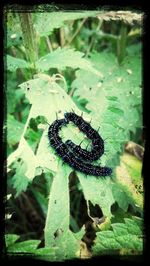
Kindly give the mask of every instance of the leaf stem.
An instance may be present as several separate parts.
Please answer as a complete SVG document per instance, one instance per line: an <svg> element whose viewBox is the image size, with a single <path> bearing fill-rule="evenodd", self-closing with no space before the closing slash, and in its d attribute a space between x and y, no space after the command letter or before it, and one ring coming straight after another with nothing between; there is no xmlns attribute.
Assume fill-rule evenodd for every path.
<svg viewBox="0 0 150 266"><path fill-rule="evenodd" d="M120 33L120 37L118 38L117 51L117 57L119 65L121 65L124 59L126 54L126 50L127 36L127 26L123 23L122 22Z"/></svg>
<svg viewBox="0 0 150 266"><path fill-rule="evenodd" d="M32 15L29 13L21 13L19 14L21 26L23 37L23 39L26 51L26 56L28 61L32 64L34 69L36 69L35 64L35 63L38 58L37 42L36 35L33 25Z"/></svg>
<svg viewBox="0 0 150 266"><path fill-rule="evenodd" d="M65 43L65 45L69 46L74 39L80 31L83 25L87 19L88 18L84 18L81 23L80 25L75 32L68 42L66 45Z"/></svg>
<svg viewBox="0 0 150 266"><path fill-rule="evenodd" d="M49 38L50 37L46 37L46 41L49 51L52 52L53 50L51 42Z"/></svg>

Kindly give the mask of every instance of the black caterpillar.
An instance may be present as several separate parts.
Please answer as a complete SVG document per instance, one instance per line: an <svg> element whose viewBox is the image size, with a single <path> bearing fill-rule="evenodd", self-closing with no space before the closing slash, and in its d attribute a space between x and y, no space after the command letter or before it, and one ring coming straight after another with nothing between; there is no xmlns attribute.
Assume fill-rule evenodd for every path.
<svg viewBox="0 0 150 266"><path fill-rule="evenodd" d="M91 162L98 159L103 155L104 151L104 142L103 140L95 129L92 128L90 124L83 120L83 118L79 116L74 113L66 113L65 115L65 119L67 122L72 121L80 130L81 131L86 134L87 138L89 138L92 142L92 150L90 151L85 150L87 149L83 149L78 145L74 144L71 140L67 140L66 142L67 146L71 148L74 153L82 159L82 160Z"/></svg>
<svg viewBox="0 0 150 266"><path fill-rule="evenodd" d="M62 158L64 162L69 164L74 169L89 175L100 176L107 176L111 175L112 171L111 168L105 167L101 167L94 165L92 165L85 161L92 161L98 159L104 152L104 142L100 136L99 136L98 132L91 127L89 123L85 122L83 118L79 116L74 113L66 113L64 119L56 120L49 126L48 135L49 140L50 144L55 150L58 155ZM59 134L59 130L60 130L62 126L66 126L70 121L74 123L81 131L85 133L88 138L91 139L92 143L92 149L90 152L86 150L81 148L79 145L75 145L71 140L67 140L64 144Z"/></svg>

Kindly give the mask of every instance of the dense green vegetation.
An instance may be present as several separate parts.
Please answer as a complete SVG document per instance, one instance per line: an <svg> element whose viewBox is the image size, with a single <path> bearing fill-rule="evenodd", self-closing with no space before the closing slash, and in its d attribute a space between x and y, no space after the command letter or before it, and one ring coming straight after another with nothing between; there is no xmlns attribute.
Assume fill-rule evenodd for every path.
<svg viewBox="0 0 150 266"><path fill-rule="evenodd" d="M40 259L54 261L78 258L88 258L105 254L110 255L141 255L143 248L143 183L141 173L142 162L137 156L129 154L124 146L131 140L141 149L144 145L142 137L142 102L141 47L142 17L141 13L126 11L115 12L99 10L93 11L64 11L38 12L24 13L7 9L5 16L5 46L6 62L5 66L7 109L6 117L7 149L7 186L6 209L6 244L7 254L16 254L29 253ZM48 127L57 117L62 118L64 113L73 110L79 115L83 112L84 119L91 122L93 128L98 129L105 142L105 153L96 164L113 168L112 177L99 178L85 175L64 164L49 145L47 134ZM76 143L83 141L81 146L85 148L89 141L71 124L67 127L62 129L61 134L63 140L71 139Z"/></svg>

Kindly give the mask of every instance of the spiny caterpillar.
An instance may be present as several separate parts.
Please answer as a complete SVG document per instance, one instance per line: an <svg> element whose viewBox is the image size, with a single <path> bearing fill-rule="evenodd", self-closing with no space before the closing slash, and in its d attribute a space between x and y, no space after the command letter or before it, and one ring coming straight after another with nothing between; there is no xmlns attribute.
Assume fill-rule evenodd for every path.
<svg viewBox="0 0 150 266"><path fill-rule="evenodd" d="M68 113L65 113L64 118L65 119L56 119L49 127L48 132L48 136L50 145L54 148L56 152L62 159L62 160L74 169L78 171L82 172L88 175L99 176L107 176L111 175L112 171L112 169L108 167L102 167L90 164L89 162L91 162L100 158L104 152L104 142L97 131L91 127L91 125L87 122L80 116L72 112ZM90 139L92 143L92 147L91 151L87 151L86 149L82 149L79 145L74 144L71 140L68 140L64 143L59 135L59 132L62 127L70 123L68 122L73 122L80 130L81 131L86 134L86 136Z"/></svg>

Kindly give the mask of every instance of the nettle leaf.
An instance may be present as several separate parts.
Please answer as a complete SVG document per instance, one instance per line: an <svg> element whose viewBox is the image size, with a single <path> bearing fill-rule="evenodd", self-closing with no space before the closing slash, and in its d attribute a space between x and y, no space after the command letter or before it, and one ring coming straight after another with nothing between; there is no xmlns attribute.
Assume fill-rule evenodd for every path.
<svg viewBox="0 0 150 266"><path fill-rule="evenodd" d="M6 58L7 70L12 71L12 72L17 70L19 68L30 68L30 65L26 60L10 56L11 55L7 55Z"/></svg>
<svg viewBox="0 0 150 266"><path fill-rule="evenodd" d="M77 114L81 115L81 113L71 99L61 87L57 83L50 79L50 77L46 75L40 75L40 77L29 81L24 83L20 85L21 89L26 95L31 104L31 108L24 130L28 127L28 124L31 118L35 118L38 116L44 116L50 125L56 118L56 112L59 118L63 117L65 112L74 110ZM54 154L54 150L50 147L47 134L48 130L47 124L43 133L40 140L36 153L32 150L28 142L22 137L18 146L17 150L11 154L8 158L8 163L9 171L12 167L11 164L15 162L20 158L22 159L26 166L26 170L24 171L24 175L31 180L34 178L36 172L36 168L39 167L43 168L46 171L50 171L53 173L58 173L58 157ZM68 126L67 130L62 131L62 137L67 139L72 138L76 143L80 143L83 139L83 134L76 134L79 130L73 126L72 127ZM88 114L84 114L84 119L90 122L91 118ZM67 166L70 172L73 170L68 166ZM44 109L42 104L44 101ZM16 175L19 176L17 172L16 171ZM18 189L19 193L22 188L19 191L19 186ZM62 103L60 106L60 102Z"/></svg>
<svg viewBox="0 0 150 266"><path fill-rule="evenodd" d="M12 245L8 247L7 252L10 253L33 253L34 255L36 248L37 250L37 248L41 241L39 240L26 240L26 241L15 243Z"/></svg>
<svg viewBox="0 0 150 266"><path fill-rule="evenodd" d="M69 170L65 164L62 169L62 163L60 159L58 168L60 169L58 173L55 177L52 185L51 190L49 201L48 211L46 220L45 231L44 229L45 235L45 243L46 247L49 246L55 246L59 248L56 251L56 257L60 260L69 258L76 257L76 254L80 247L80 240L84 232L82 228L77 234L71 232L69 228L70 207L69 200L69 178L68 180Z"/></svg>
<svg viewBox="0 0 150 266"><path fill-rule="evenodd" d="M120 183L116 181L116 183L112 184L111 190L114 198L115 202L117 202L119 207L123 210L125 211L123 212L127 212L129 204L133 206L134 210L135 208L135 202L132 194L128 192L128 191L124 185L120 182Z"/></svg>
<svg viewBox="0 0 150 266"><path fill-rule="evenodd" d="M115 201L111 189L111 182L112 182L109 177L105 179L101 177L97 178L89 177L88 178L82 174L80 173L78 173L78 177L80 181L81 185L86 201L91 201L94 205L98 204L101 208L103 213L103 215L110 217L111 217L111 206Z"/></svg>
<svg viewBox="0 0 150 266"><path fill-rule="evenodd" d="M61 260L60 261L68 259L79 258L80 254L80 242L85 232L82 228L78 233L74 233L69 230L68 230L61 235L57 243L58 250L57 248L56 252L56 256L57 260Z"/></svg>
<svg viewBox="0 0 150 266"><path fill-rule="evenodd" d="M123 152L123 146L129 139L130 135L130 131L135 132L137 127L141 126L141 117L137 108L137 104L141 108L141 62L140 55L137 48L137 54L133 56L127 57L124 63L121 67L117 64L116 58L113 54L104 52L92 54L91 56L91 60L97 70L101 72L104 78L100 78L93 74L93 79L91 74L83 70L76 70L76 79L73 81L72 86L75 91L74 95L81 99L83 98L87 99L86 108L91 111L91 115L94 119L92 126L97 129L100 125L99 133L105 141L105 152L100 161L100 164L107 165L113 169L115 175L115 168L119 163L120 159L118 154ZM135 203L142 206L141 201L137 201L130 189L124 187L126 173L122 177L124 181L121 185L119 181L111 187L111 183L108 188L113 191L112 202L114 200L118 202L119 207L126 211L130 203L134 207ZM100 205L105 213L104 206ZM90 196L86 193L87 200ZM110 205L108 205L108 209L110 209Z"/></svg>
<svg viewBox="0 0 150 266"><path fill-rule="evenodd" d="M15 234L6 234L5 237L6 248L8 248L13 245L16 241L18 239L19 239L20 236L19 236Z"/></svg>
<svg viewBox="0 0 150 266"><path fill-rule="evenodd" d="M101 87L100 77L99 77L95 74L94 74L89 71L86 71L81 69L76 71L76 78L72 83L72 88L76 90L75 91L74 96L83 97L89 101L92 97L93 99L93 89L96 90ZM81 92L82 89L82 94Z"/></svg>
<svg viewBox="0 0 150 266"><path fill-rule="evenodd" d="M113 251L117 251L119 255L120 254L121 254L123 250L124 254L124 255L129 254L135 255L142 254L143 248L142 225L141 220L140 218L132 217L133 219L124 218L126 224L122 223L118 223L112 224L113 231L110 230L97 233L97 237L95 243L93 247L93 255L113 254ZM139 224L139 220L140 222L141 224Z"/></svg>
<svg viewBox="0 0 150 266"><path fill-rule="evenodd" d="M55 153L50 146L49 148L47 133L48 127L46 124L45 130L41 138L36 154L33 153L35 159L29 158L29 160L26 159L24 153L29 154L24 150L22 148L22 155L23 161L27 162L27 169L34 160L35 160L36 164L33 170L39 166L45 169L45 171L51 171L56 172L55 177L52 184L49 202L49 206L48 211L47 217L48 221L47 221L45 229L46 235L46 245L52 245L53 241L58 247L57 258L61 257L65 259L65 256L70 256L74 257L76 252L79 251L79 240L76 240L77 235L72 233L69 228L69 217L70 211L69 206L68 177L72 169L68 165L64 165L59 168L58 161L62 164L62 160L52 153ZM31 104L31 108L27 122L25 126L26 128L31 118L35 118L40 115L45 116L48 122L48 123L52 123L56 118L56 111L60 119L64 116L64 112L69 111L73 108L75 112L81 115L81 112L77 108L71 99L61 87L53 81L47 76L40 75L40 77L29 81L20 85L21 88L25 93ZM67 139L70 135L70 130L73 132L73 136L75 140L79 141L79 135L76 134L76 128L72 126L71 129L69 127L66 135ZM65 244L66 252L71 249L72 251L71 255L62 252ZM84 117L90 121L89 115L84 114ZM41 105L41 102L44 102L44 109ZM11 159L15 159L15 155L13 154ZM80 141L82 140L83 136L80 136ZM21 143L18 144L22 146L21 144L23 139L21 139ZM63 237L62 241L59 235ZM11 161L9 158L9 166ZM60 202L60 196L62 200ZM62 103L60 106L60 102Z"/></svg>
<svg viewBox="0 0 150 266"><path fill-rule="evenodd" d="M117 181L119 186L122 186L123 190L129 195L129 197L133 199L135 203L135 206L140 210L142 210L143 206L143 181L141 175L142 163L137 159L133 156L126 153L124 153L122 157L121 155L121 161L120 166L117 167L117 172L116 170L117 176Z"/></svg>
<svg viewBox="0 0 150 266"><path fill-rule="evenodd" d="M101 127L100 129L103 133L106 139L105 146L109 147L109 154L113 155L109 159L114 167L114 152L121 151L123 145L129 138L129 131L135 132L136 128L141 126L142 122L141 117L137 109L137 105L141 107L141 60L140 55L137 50L136 56L131 55L126 58L123 65L120 67L117 62L116 58L113 54L104 52L91 54L91 62L94 64L95 68L101 72L104 78L97 78L93 73L93 80L89 73L87 73L83 70L77 70L77 78L73 81L72 86L75 90L74 95L83 98L87 99L86 108L91 112L91 116L95 118L99 123ZM84 85L82 79L82 75L84 78ZM105 130L108 126L109 130ZM117 137L119 133L119 138ZM84 93L81 92L84 90Z"/></svg>
<svg viewBox="0 0 150 266"><path fill-rule="evenodd" d="M40 36L46 36L50 35L53 31L54 29L59 28L65 25L66 22L83 18L95 16L98 12L96 11L75 12L62 12L58 11L60 12L52 12L46 13L48 12L40 13L36 12L36 16L35 27L36 30Z"/></svg>
<svg viewBox="0 0 150 266"><path fill-rule="evenodd" d="M81 113L72 100L64 90L52 79L47 75L39 75L39 78L36 78L27 82L25 82L20 85L21 89L25 92L26 96L32 105L29 113L28 122L31 118L35 118L38 116L45 116L45 117L50 125L56 118L56 112L58 118L63 118L65 112L74 110L77 114L81 115ZM43 167L52 170L52 172L57 172L58 157L54 154L54 150L50 147L47 134L48 130L48 126L46 125L39 144L36 154L36 158L40 167ZM77 143L81 142L83 138L82 134L76 134L76 127L68 127L67 131L64 133L65 138L69 138L70 134ZM84 118L90 121L90 116L84 113ZM44 109L42 104L40 103L44 103Z"/></svg>
<svg viewBox="0 0 150 266"><path fill-rule="evenodd" d="M62 169L61 165L62 163L60 159L60 167L59 165L60 170L59 172L55 177L52 184L49 202L49 207L48 205L49 212L47 215L47 217L45 229L45 242L46 246L51 245L56 241L55 239L57 235L61 234L67 230L69 226L69 203L68 178L68 173L65 166ZM62 207L65 206L65 208Z"/></svg>
<svg viewBox="0 0 150 266"><path fill-rule="evenodd" d="M7 161L8 170L9 172L11 168L14 163L17 162L18 159L22 159L22 161L20 163L24 162L24 168L22 174L26 176L29 180L32 180L34 178L35 174L35 170L39 165L37 160L36 157L25 139L22 137L19 143L18 147L14 152L9 155ZM16 171L18 171L19 170L17 166ZM18 176L17 172L16 173Z"/></svg>
<svg viewBox="0 0 150 266"><path fill-rule="evenodd" d="M49 123L53 122L56 118L56 113L60 112L59 113L60 119L63 115L63 113L72 108L76 108L77 110L76 106L71 99L63 89L56 83L54 78L44 74L39 74L36 78L23 83L19 86L26 96L32 106L31 107L30 113L29 115L29 119L34 118L38 116L45 116ZM42 104L40 103L44 103L44 109ZM60 107L60 103L61 101L61 105Z"/></svg>
<svg viewBox="0 0 150 266"><path fill-rule="evenodd" d="M16 120L12 115L8 115L7 118L7 140L9 144L10 145L14 145L19 142L22 132L23 134L24 124Z"/></svg>
<svg viewBox="0 0 150 266"><path fill-rule="evenodd" d="M23 253L27 256L30 256L30 254L34 254L34 257L40 259L46 259L50 261L56 260L56 257L55 252L56 248L55 247L51 248L50 247L44 248L37 248L40 243L40 240L28 240L20 242L15 243L20 237L19 235L11 234L6 234L5 237L6 248L8 255L10 252L11 256L13 253L16 254Z"/></svg>
<svg viewBox="0 0 150 266"><path fill-rule="evenodd" d="M57 247L46 247L42 248L39 248L34 251L35 258L39 260L52 261L57 261L58 259L56 255L56 250L59 248Z"/></svg>
<svg viewBox="0 0 150 266"><path fill-rule="evenodd" d="M86 70L101 76L101 73L98 71L93 67L91 62L87 59L83 58L84 54L83 53L70 48L60 48L60 47L55 50L39 59L36 63L36 66L39 71L46 71L52 68L56 68L62 70L66 68L66 67L77 68L85 69Z"/></svg>
<svg viewBox="0 0 150 266"><path fill-rule="evenodd" d="M26 164L24 163L20 166L21 167L17 169L17 173L13 176L12 181L13 186L16 190L17 191L16 196L17 197L22 191L26 191L27 187L29 183L29 179L26 177L24 173L25 173L26 169Z"/></svg>

